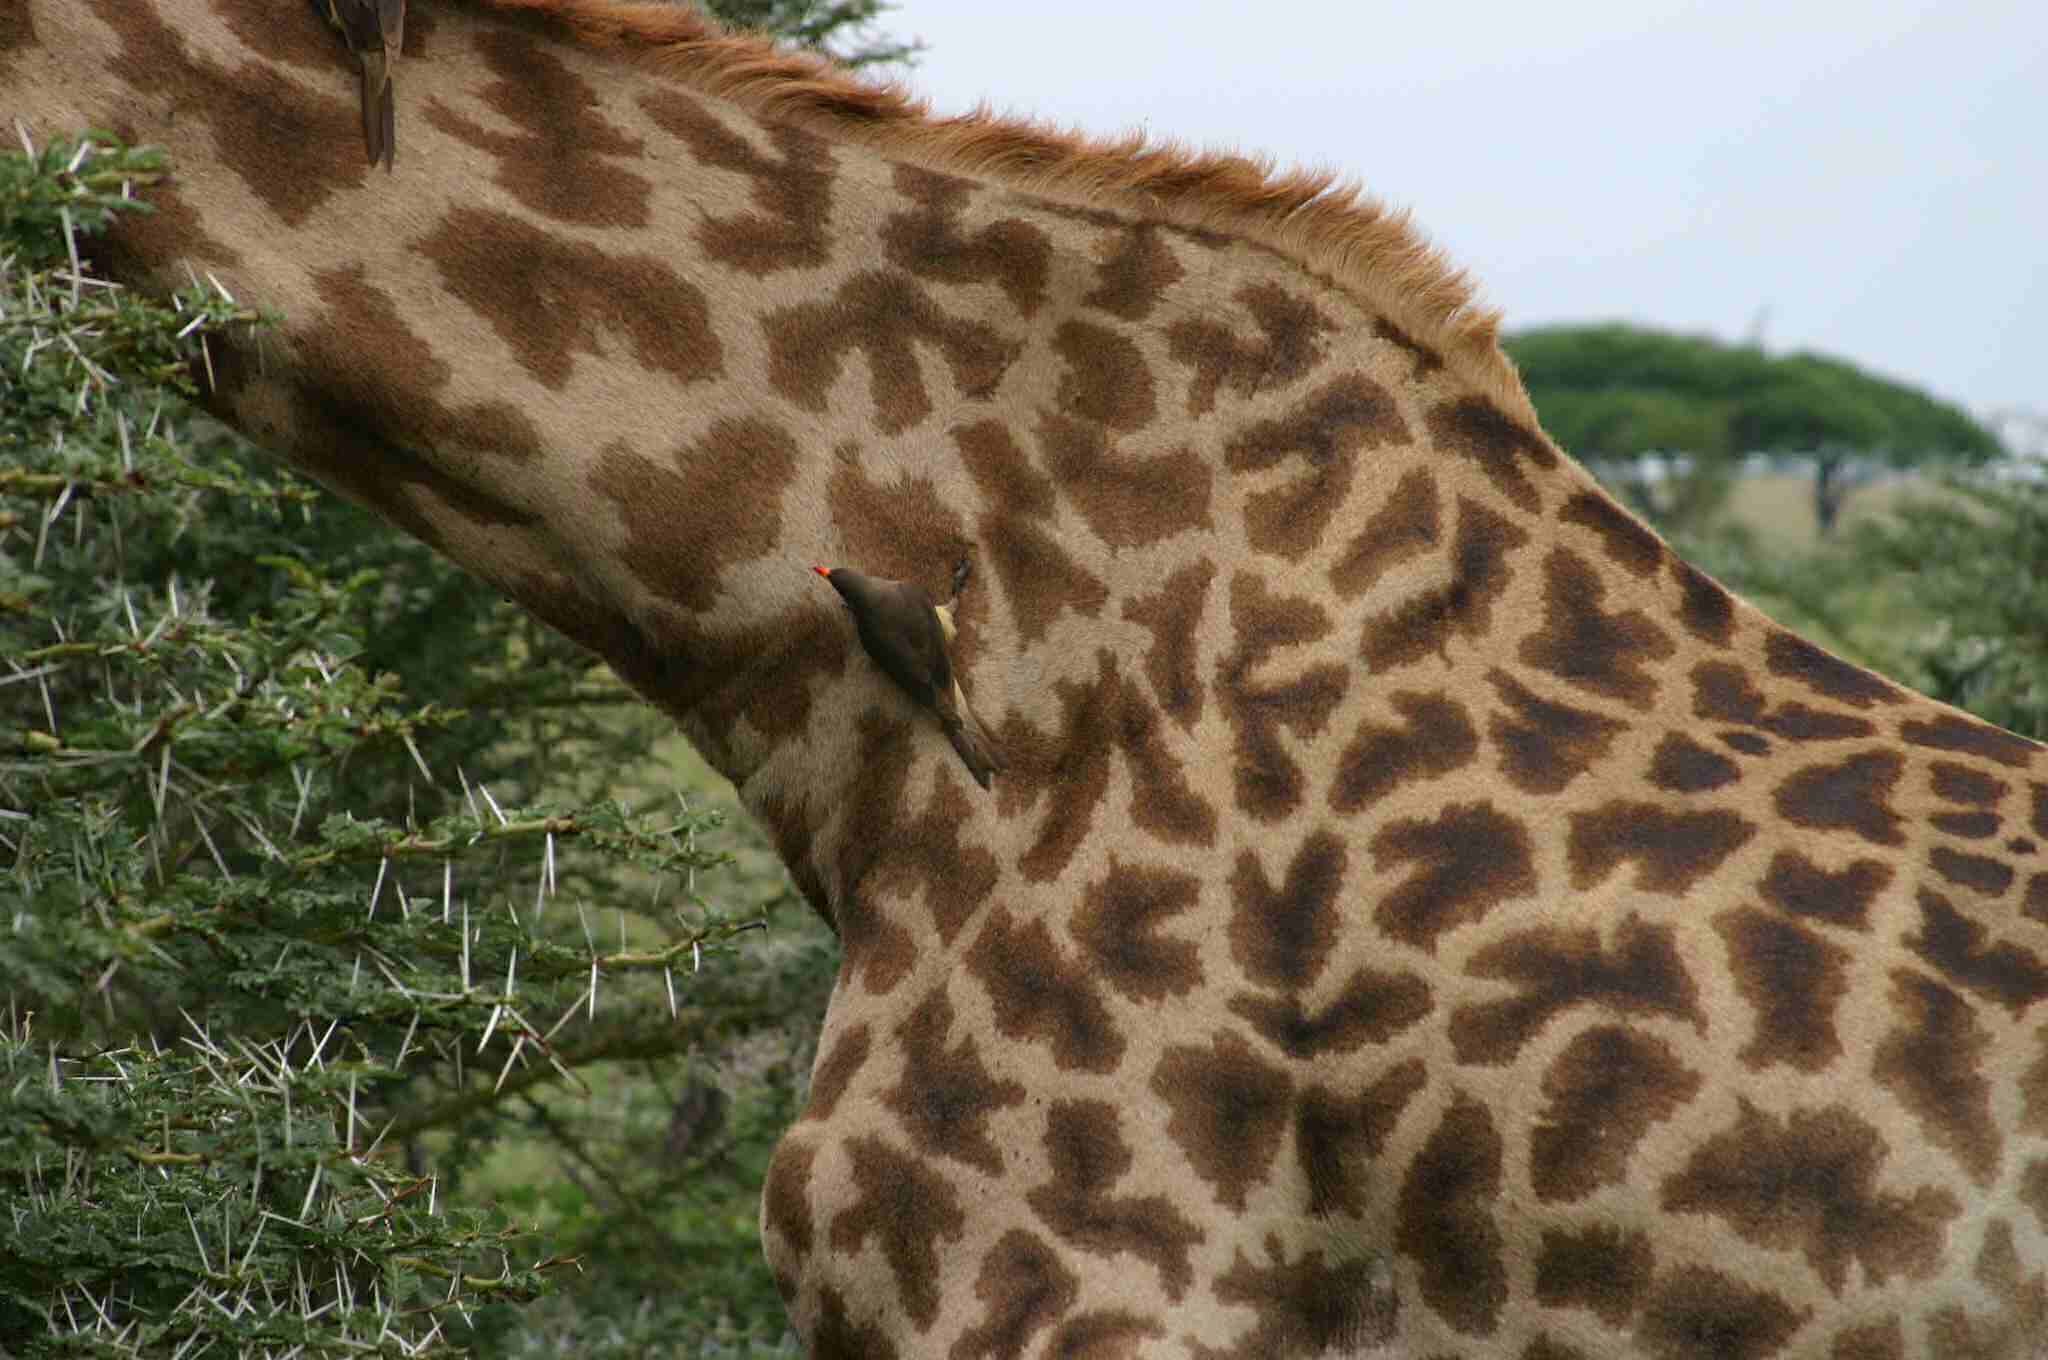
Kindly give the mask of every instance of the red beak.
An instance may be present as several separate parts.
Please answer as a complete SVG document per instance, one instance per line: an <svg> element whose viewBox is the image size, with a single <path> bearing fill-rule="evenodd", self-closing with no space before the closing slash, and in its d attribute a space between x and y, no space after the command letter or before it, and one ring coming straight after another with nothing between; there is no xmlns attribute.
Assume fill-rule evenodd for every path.
<svg viewBox="0 0 2048 1360"><path fill-rule="evenodd" d="M811 569L818 575L829 579L830 571L824 567L814 565Z"/></svg>

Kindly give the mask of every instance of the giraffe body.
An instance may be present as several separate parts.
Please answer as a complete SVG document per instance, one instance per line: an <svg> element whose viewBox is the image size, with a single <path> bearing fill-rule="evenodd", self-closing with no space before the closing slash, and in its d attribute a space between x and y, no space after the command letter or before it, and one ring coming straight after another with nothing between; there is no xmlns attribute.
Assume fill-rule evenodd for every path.
<svg viewBox="0 0 2048 1360"><path fill-rule="evenodd" d="M409 16L407 159L373 180L353 148L356 105L328 33L260 0L28 0L25 22L0 23L0 87L37 137L94 124L167 145L179 167L158 215L125 227L103 259L138 286L181 283L187 261L286 319L263 347L214 353L222 416L484 576L608 660L735 780L844 946L806 1109L776 1152L763 1200L763 1242L813 1357L1273 1357L2040 1360L2048 1310L2048 755L1813 648L1685 565L1549 443L1465 287L1401 223L1306 176L969 118L944 123L802 60L713 34L683 9L576 0L451 4ZM952 652L1007 759L986 797L860 673L847 630L790 563L843 560L900 579L969 555L988 566Z"/></svg>

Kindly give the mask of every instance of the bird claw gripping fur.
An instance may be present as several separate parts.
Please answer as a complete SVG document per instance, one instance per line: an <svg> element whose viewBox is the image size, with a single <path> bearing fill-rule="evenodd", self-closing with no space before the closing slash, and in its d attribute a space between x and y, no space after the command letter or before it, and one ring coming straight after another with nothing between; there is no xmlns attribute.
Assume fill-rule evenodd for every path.
<svg viewBox="0 0 2048 1360"><path fill-rule="evenodd" d="M391 74L402 48L406 0L312 0L313 6L342 36L361 66L361 111L362 129L370 164L382 162L389 171L394 161L394 90Z"/></svg>
<svg viewBox="0 0 2048 1360"><path fill-rule="evenodd" d="M954 631L949 608L935 604L917 584L872 577L844 568L819 567L812 568L838 591L854 620L857 634L868 657L920 707L935 714L959 758L982 788L991 788L993 775L1004 767L984 727L971 710L952 670L947 648ZM968 573L964 563L955 571L956 596Z"/></svg>

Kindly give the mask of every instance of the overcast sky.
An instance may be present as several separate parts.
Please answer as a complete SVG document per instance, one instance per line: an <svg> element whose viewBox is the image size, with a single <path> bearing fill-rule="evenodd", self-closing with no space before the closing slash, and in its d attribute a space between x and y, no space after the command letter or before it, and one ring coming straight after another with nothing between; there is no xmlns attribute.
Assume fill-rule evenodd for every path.
<svg viewBox="0 0 2048 1360"><path fill-rule="evenodd" d="M1399 206L1476 278L1510 326L1616 318L1740 339L1758 325L1770 350L1819 349L1918 384L1981 413L2017 406L2048 410L2048 5L2039 0L1910 3L1906 0L1569 0L1376 5L1354 0L1175 0L900 0L882 29L929 44L908 81L949 112L986 98L996 107L1108 133L1129 128L1339 169Z"/></svg>

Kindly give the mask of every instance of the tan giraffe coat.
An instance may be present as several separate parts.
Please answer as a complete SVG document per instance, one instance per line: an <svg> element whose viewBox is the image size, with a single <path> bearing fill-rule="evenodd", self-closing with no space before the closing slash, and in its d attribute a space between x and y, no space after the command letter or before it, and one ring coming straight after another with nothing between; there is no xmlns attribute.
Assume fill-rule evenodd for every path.
<svg viewBox="0 0 2048 1360"><path fill-rule="evenodd" d="M0 16L0 108L40 137L98 124L171 149L178 176L103 255L131 283L174 284L188 262L286 319L275 338L215 357L227 419L478 572L605 657L736 780L845 946L808 1107L777 1153L763 1203L765 1246L814 1357L1582 1357L2039 1360L2048 1342L2048 765L2040 749L1898 689L1782 631L1677 560L1550 444L1464 287L1398 222L1314 179L974 119L930 123L896 97L706 30L683 11L578 0L411 6L391 175L365 167L353 62L302 3L240 0L14 0ZM845 615L805 568L826 560L944 590L958 558L975 562L954 659L1010 763L991 796L972 787L938 732L856 656Z"/></svg>

